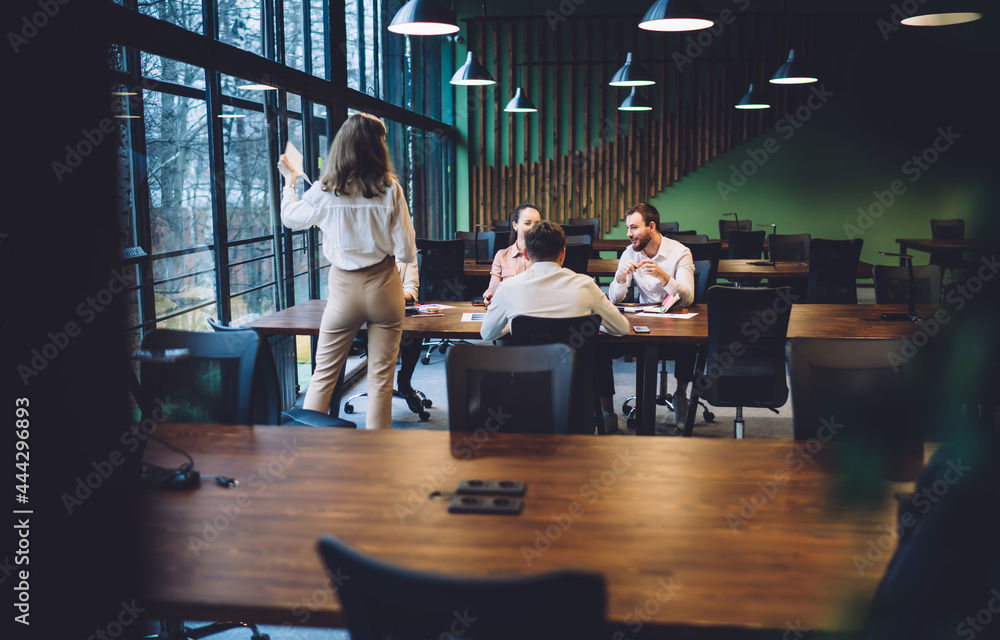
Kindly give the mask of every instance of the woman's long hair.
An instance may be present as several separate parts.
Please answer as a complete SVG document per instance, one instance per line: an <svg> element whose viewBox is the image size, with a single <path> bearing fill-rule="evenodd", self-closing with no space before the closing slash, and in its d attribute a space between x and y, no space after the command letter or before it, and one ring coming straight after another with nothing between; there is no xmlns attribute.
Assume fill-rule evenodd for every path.
<svg viewBox="0 0 1000 640"><path fill-rule="evenodd" d="M328 159L321 178L322 190L338 195L359 195L368 198L384 194L394 181L395 177L385 140L386 127L379 119L367 114L354 114L341 126L331 145Z"/></svg>

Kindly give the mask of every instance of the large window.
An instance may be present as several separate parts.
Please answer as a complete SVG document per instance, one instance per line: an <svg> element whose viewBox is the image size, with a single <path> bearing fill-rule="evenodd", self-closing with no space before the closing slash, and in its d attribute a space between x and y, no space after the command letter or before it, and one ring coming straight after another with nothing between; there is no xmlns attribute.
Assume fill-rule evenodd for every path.
<svg viewBox="0 0 1000 640"><path fill-rule="evenodd" d="M407 39L386 31L396 5L388 0L355 0L344 5L326 0L137 0L123 5L185 30L187 41L172 27L143 23L118 37L124 42L109 51L109 63L116 75L112 93L121 127L120 180L123 269L130 281L130 335L134 345L155 326L207 331L206 317L238 325L308 298L325 297L328 262L322 255L322 234L317 230L291 231L280 225L278 158L289 140L303 153L305 171L313 181L320 179L331 138L347 109L366 95L385 102L373 110L386 121L395 168L409 200L418 236L448 238L454 232L453 128L441 121L442 113L451 113L452 88L437 76L425 87L430 71L453 57L451 41L435 37L411 47ZM204 7L214 7L216 14L205 19ZM385 66L398 63L404 68L387 71ZM342 19L345 31L333 28Z"/></svg>

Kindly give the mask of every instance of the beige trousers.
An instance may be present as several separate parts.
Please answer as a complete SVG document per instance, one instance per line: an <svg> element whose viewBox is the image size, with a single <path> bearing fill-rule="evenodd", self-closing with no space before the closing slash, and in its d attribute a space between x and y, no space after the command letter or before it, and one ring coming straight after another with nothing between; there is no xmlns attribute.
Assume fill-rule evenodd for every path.
<svg viewBox="0 0 1000 640"><path fill-rule="evenodd" d="M367 355L367 396L366 429L391 429L391 403L394 373L397 360L404 309L404 301L401 282L393 258L389 256L377 265L354 271L343 271L331 265L329 269L329 296L321 324L315 360L315 369L303 405L305 409L328 413L330 398L353 341L362 325L367 322L368 340Z"/></svg>

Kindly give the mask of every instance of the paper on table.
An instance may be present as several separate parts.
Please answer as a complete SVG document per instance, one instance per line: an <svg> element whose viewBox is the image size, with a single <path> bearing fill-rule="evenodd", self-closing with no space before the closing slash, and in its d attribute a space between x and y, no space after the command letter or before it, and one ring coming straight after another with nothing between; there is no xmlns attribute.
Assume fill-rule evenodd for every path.
<svg viewBox="0 0 1000 640"><path fill-rule="evenodd" d="M425 310L438 310L451 309L456 307L450 305L438 304L419 304L415 306Z"/></svg>
<svg viewBox="0 0 1000 640"><path fill-rule="evenodd" d="M285 154L284 154L287 159L287 163L297 174L302 176L307 183L312 184L311 181L304 171L303 164L303 156L290 140L286 144Z"/></svg>
<svg viewBox="0 0 1000 640"><path fill-rule="evenodd" d="M699 314L696 313L670 313L666 314L662 313L637 313L636 316L655 317L662 318L666 318L689 319Z"/></svg>
<svg viewBox="0 0 1000 640"><path fill-rule="evenodd" d="M484 313L463 313L462 318L462 322L483 322L485 318L486 314Z"/></svg>

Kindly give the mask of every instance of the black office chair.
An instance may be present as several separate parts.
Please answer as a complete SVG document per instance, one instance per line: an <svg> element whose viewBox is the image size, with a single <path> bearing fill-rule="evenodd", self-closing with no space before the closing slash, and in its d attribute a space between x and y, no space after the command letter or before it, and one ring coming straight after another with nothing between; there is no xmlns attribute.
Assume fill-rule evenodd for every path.
<svg viewBox="0 0 1000 640"><path fill-rule="evenodd" d="M812 238L810 234L769 234L766 239L771 257L777 261L792 261L807 262L809 258L809 243ZM768 286L772 288L787 286L791 287L794 295L803 300L807 297L807 280L792 278L768 278Z"/></svg>
<svg viewBox="0 0 1000 640"><path fill-rule="evenodd" d="M909 287L910 283L908 267L880 265L874 265L873 274L876 304L908 304L910 300ZM915 290L914 304L940 304L941 300L942 286L941 270L937 265L913 266Z"/></svg>
<svg viewBox="0 0 1000 640"><path fill-rule="evenodd" d="M670 222L660 222L658 227L660 234L675 233L679 230L679 223L675 221Z"/></svg>
<svg viewBox="0 0 1000 640"><path fill-rule="evenodd" d="M254 416L255 371L259 350L259 336L252 330L230 333L191 332L166 329L157 329L147 333L142 342L142 350L153 354L167 350L184 350L184 357L140 360L141 394L145 397L135 399L152 410L152 402L159 404L160 420L166 422L252 424ZM261 634L254 624L241 622L216 622L196 628L187 627L182 620L164 619L161 623L163 637L197 639L232 629L245 627L251 631L253 640L270 640L266 634ZM154 419L145 414L143 419Z"/></svg>
<svg viewBox="0 0 1000 640"><path fill-rule="evenodd" d="M698 261L708 261L711 265L710 284L707 286L714 286L718 270L719 261L722 256L722 242L690 242L686 240L681 242L688 248L692 255L692 259L696 264L696 270ZM696 290L696 303L698 302Z"/></svg>
<svg viewBox="0 0 1000 640"><path fill-rule="evenodd" d="M474 431L484 428L489 432L542 433L571 433L570 414L570 398L574 356L571 348L560 343L535 346L502 346L465 344L454 346L449 352L446 363L449 410L449 428L453 431Z"/></svg>
<svg viewBox="0 0 1000 640"><path fill-rule="evenodd" d="M809 259L809 270L807 296L807 303L842 304L857 304L857 279L858 265L863 244L863 239L845 240L815 239L810 240Z"/></svg>
<svg viewBox="0 0 1000 640"><path fill-rule="evenodd" d="M490 224L490 230L495 233L494 256L495 253L507 248L510 244L510 238L511 224L509 219L504 220L492 220Z"/></svg>
<svg viewBox="0 0 1000 640"><path fill-rule="evenodd" d="M606 597L603 577L598 573L569 570L523 576L489 577L460 577L403 569L362 555L335 537L323 536L317 545L328 572L349 577L339 584L337 594L343 608L346 625L352 640L423 640L447 636L494 640L517 638L521 640L598 640L607 637L605 617ZM465 626L456 626L456 616L468 616ZM455 515L456 518L483 517Z"/></svg>
<svg viewBox="0 0 1000 640"><path fill-rule="evenodd" d="M930 222L933 239L950 240L960 240L965 238L965 224L964 219L932 219ZM943 274L946 270L950 271L949 281L954 281L954 270L967 268L962 252L952 251L931 251L928 264L938 265Z"/></svg>
<svg viewBox="0 0 1000 640"><path fill-rule="evenodd" d="M565 239L565 245L583 245L592 246L592 240L589 235L575 235L573 236L567 236Z"/></svg>
<svg viewBox="0 0 1000 640"><path fill-rule="evenodd" d="M328 414L292 406L285 409L282 405L279 378L274 358L267 340L251 328L228 327L219 323L212 317L206 320L214 331L227 337L240 336L244 334L251 336L259 341L256 357L253 382L253 409L251 423L269 425L356 428L356 424Z"/></svg>
<svg viewBox="0 0 1000 640"><path fill-rule="evenodd" d="M717 286L709 288L707 296L709 336L703 371L697 372L693 384L692 400L703 400L714 406L735 407L734 436L741 439L744 433L743 406L768 408L777 413L777 408L784 405L788 396L785 368L785 345L791 306L781 299L791 293L786 289L741 289ZM689 412L683 436L692 435L693 417Z"/></svg>
<svg viewBox="0 0 1000 640"><path fill-rule="evenodd" d="M446 303L460 301L469 297L470 293L467 289L464 274L464 264L465 244L463 240L449 240L439 241L416 238L419 260L420 300L426 302L442 302ZM427 350L421 361L425 365L429 364L431 352L437 350L444 355L453 341L445 339L427 342Z"/></svg>
<svg viewBox="0 0 1000 640"><path fill-rule="evenodd" d="M252 424L254 417L254 375L259 349L259 336L253 331L230 334L157 329L143 337L142 350L154 353L167 350L186 350L186 356L172 361L140 360L141 391L147 399L161 402L162 422L216 423L227 424Z"/></svg>
<svg viewBox="0 0 1000 640"><path fill-rule="evenodd" d="M492 231L469 232L457 231L455 234L456 239L464 240L465 246L465 259L470 260L476 260L479 262L491 262L495 252L496 233Z"/></svg>
<svg viewBox="0 0 1000 640"><path fill-rule="evenodd" d="M419 419L424 422L429 421L431 415L426 409L431 408L434 402L421 391L413 388L410 393L405 393L401 390L394 387L392 393L392 397L403 400L411 412L418 415ZM355 410L354 403L358 398L367 397L367 391L351 395L344 404L344 413L353 414ZM401 342L400 351L400 356L406 359L407 340L413 340L404 332ZM362 342L367 345L366 339ZM416 357L419 358L419 349Z"/></svg>
<svg viewBox="0 0 1000 640"><path fill-rule="evenodd" d="M574 227L581 226L588 226L591 230L589 234L592 240L597 240L600 236L600 218L568 218L567 224Z"/></svg>
<svg viewBox="0 0 1000 640"><path fill-rule="evenodd" d="M731 230L726 237L728 240L728 259L736 259L757 260L761 259L766 232L762 230L755 231Z"/></svg>
<svg viewBox="0 0 1000 640"><path fill-rule="evenodd" d="M694 276L695 288L695 296L694 303L698 305L705 305L708 288L715 285L718 263L713 264L710 260L696 260L694 264L695 268ZM670 411L674 411L673 396L667 393L669 373L666 368L667 359L661 359L660 364L658 393L656 399L656 403L661 406L666 406ZM625 400L622 406L622 414L626 416L626 422L629 429L635 429L637 419L636 410L632 407L631 403L637 400L636 396L631 396ZM698 403L694 410L700 405L703 410L704 421L710 423L714 421L715 415L704 403ZM721 243L708 243L716 245L721 249ZM683 425L677 425L679 429Z"/></svg>
<svg viewBox="0 0 1000 640"><path fill-rule="evenodd" d="M926 385L915 385L908 367L895 365L891 355L901 353L904 347L903 340L796 339L791 342L789 353L789 369L791 384L794 439L803 440L825 437L832 428L837 441L862 443L886 454L902 442L923 440L923 429L915 418L914 409L924 404L914 399L914 393L926 393Z"/></svg>
<svg viewBox="0 0 1000 640"><path fill-rule="evenodd" d="M605 434L603 414L597 382L595 362L601 317L596 314L586 316L563 318L553 318L530 316L518 316L511 319L511 345L516 346L526 346L558 343L570 346L574 351L573 379L571 384L570 419L571 430L581 433L593 433L595 424L598 434ZM589 420L587 412L589 406L592 411Z"/></svg>
<svg viewBox="0 0 1000 640"><path fill-rule="evenodd" d="M752 222L748 219L739 220L738 224L735 220L723 219L719 219L718 223L719 229L719 235L720 239L724 239L728 238L729 232L734 230L739 231L752 231Z"/></svg>
<svg viewBox="0 0 1000 640"><path fill-rule="evenodd" d="M563 267L571 270L577 273L588 274L588 265L591 252L591 248L589 243L583 244L566 244L566 254Z"/></svg>
<svg viewBox="0 0 1000 640"><path fill-rule="evenodd" d="M566 237L585 235L594 240L594 226L590 224L561 224L560 226L563 230Z"/></svg>

